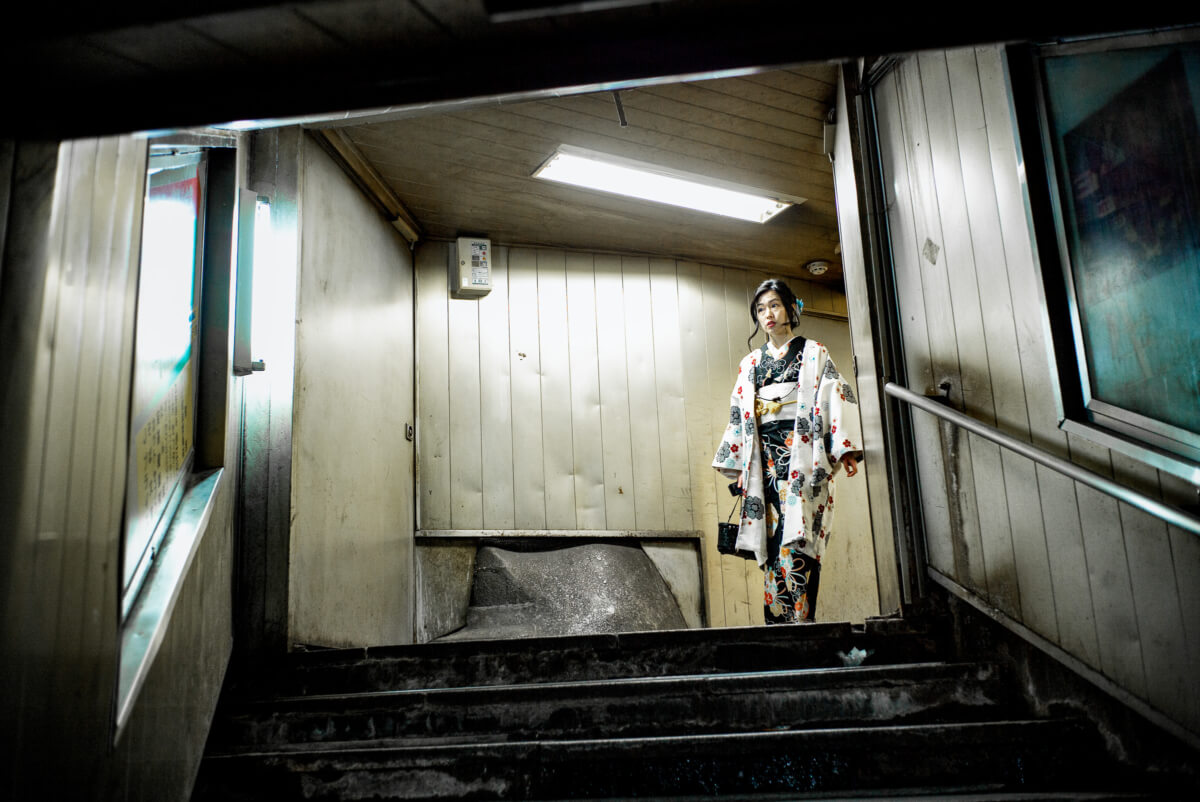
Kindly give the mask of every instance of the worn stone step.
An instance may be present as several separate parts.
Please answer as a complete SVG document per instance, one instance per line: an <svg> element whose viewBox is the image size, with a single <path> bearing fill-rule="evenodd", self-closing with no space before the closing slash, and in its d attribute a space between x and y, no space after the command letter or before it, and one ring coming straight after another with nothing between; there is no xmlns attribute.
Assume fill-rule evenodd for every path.
<svg viewBox="0 0 1200 802"><path fill-rule="evenodd" d="M992 792L1084 792L1134 790L1110 770L1095 729L1076 719L1062 719L813 729L775 732L577 740L531 740L496 743L210 756L204 760L193 798L196 802L261 800L540 799L668 798L691 795L746 798L754 796L878 792L887 790L975 788Z"/></svg>
<svg viewBox="0 0 1200 802"><path fill-rule="evenodd" d="M844 623L822 623L794 626L728 628L532 638L518 640L439 642L417 645L328 650L290 653L281 665L271 665L256 678L249 674L228 689L231 695L250 699L270 693L281 696L512 684L535 677L552 682L783 669L841 667L838 653L857 648L872 652L868 664L923 662L944 658L937 633L915 629L900 620L870 618L864 628Z"/></svg>
<svg viewBox="0 0 1200 802"><path fill-rule="evenodd" d="M1017 703L995 665L924 663L836 669L809 669L500 686L293 697L244 704L217 716L210 739L210 754L252 751L273 745L282 748L335 748L348 742L441 740L447 742L624 737L668 734L757 731L864 725L870 722L905 723L992 719L1015 715Z"/></svg>

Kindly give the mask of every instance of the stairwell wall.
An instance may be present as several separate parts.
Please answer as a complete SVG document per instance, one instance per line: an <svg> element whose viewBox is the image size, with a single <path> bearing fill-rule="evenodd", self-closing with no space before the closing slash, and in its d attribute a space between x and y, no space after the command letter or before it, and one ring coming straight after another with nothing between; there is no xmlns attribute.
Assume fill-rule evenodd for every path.
<svg viewBox="0 0 1200 802"><path fill-rule="evenodd" d="M304 135L300 144L300 247L295 320L295 367L292 436L288 643L346 647L413 642L414 443L406 437L406 425L413 423L413 258L407 243L314 140Z"/></svg>
<svg viewBox="0 0 1200 802"><path fill-rule="evenodd" d="M1001 46L916 54L907 58L874 89L892 249L909 387L933 395L942 382L950 382L949 402L977 419L1176 505L1194 500L1195 490L1175 478L1058 429L1035 243L1030 237ZM1190 732L1200 734L1200 686L1193 671L1200 659L1200 539L982 439L913 410L929 563L933 570L1086 665Z"/></svg>
<svg viewBox="0 0 1200 802"><path fill-rule="evenodd" d="M15 799L187 800L231 651L232 551L239 415L238 380L231 377L229 354L214 353L229 379L217 403L224 406L225 436L214 457L226 467L213 495L211 518L196 536L198 545L182 581L160 646L118 739L116 713L120 633L120 551L125 490L135 299L147 150L145 138L125 136L57 143L16 142L0 148L1 208L6 210L0 288L0 453L4 453L0 500L0 670L5 696L0 713L0 798ZM218 330L229 331L230 321L209 320ZM231 313L234 305L226 299L215 305Z"/></svg>

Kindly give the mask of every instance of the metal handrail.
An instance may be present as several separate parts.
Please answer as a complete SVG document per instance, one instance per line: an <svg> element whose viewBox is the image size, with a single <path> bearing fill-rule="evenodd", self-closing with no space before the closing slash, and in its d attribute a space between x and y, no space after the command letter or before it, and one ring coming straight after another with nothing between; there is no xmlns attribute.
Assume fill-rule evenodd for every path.
<svg viewBox="0 0 1200 802"><path fill-rule="evenodd" d="M1176 507L1165 503L1095 472L1052 454L959 412L929 397L917 393L892 381L884 385L885 392L889 395L959 426L1043 465L1192 533L1200 534L1200 518Z"/></svg>

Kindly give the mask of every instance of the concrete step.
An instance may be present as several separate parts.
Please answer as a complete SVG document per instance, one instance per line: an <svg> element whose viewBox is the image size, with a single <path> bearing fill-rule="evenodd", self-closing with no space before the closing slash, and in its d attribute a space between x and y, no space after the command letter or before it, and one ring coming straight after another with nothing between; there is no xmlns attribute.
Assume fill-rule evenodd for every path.
<svg viewBox="0 0 1200 802"><path fill-rule="evenodd" d="M834 669L808 669L512 685L301 696L246 703L222 710L214 724L210 741L210 755L260 751L265 748L290 749L344 748L348 741L362 746L422 742L453 743L768 731L811 728L997 719L1021 714L1022 709L993 664L921 663Z"/></svg>
<svg viewBox="0 0 1200 802"><path fill-rule="evenodd" d="M865 664L925 662L945 657L938 643L951 643L948 637L892 619L869 619L865 627L856 627L846 623L823 623L785 627L750 627L531 638L518 640L439 642L418 645L294 652L280 665L272 665L257 676L246 675L228 689L230 697L259 698L269 694L284 696L515 684L534 677L551 683L630 677L645 677L784 669L842 667L839 655L857 647L871 653Z"/></svg>
<svg viewBox="0 0 1200 802"><path fill-rule="evenodd" d="M196 802L261 800L544 799L666 798L692 796L745 798L776 795L867 793L896 796L934 789L963 793L972 789L989 793L1034 792L1046 794L1137 791L1109 771L1096 729L1076 719L1062 719L806 729L768 732L570 740L526 740L505 742L254 753L209 757L204 761L193 798Z"/></svg>

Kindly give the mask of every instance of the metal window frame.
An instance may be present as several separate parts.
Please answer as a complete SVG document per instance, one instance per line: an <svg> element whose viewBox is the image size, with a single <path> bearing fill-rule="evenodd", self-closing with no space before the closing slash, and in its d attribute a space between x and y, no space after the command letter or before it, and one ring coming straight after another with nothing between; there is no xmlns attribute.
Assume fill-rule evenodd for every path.
<svg viewBox="0 0 1200 802"><path fill-rule="evenodd" d="M1035 257L1040 269L1044 320L1048 334L1048 354L1053 373L1052 389L1060 428L1200 486L1200 435L1093 397L1065 218L1065 211L1048 114L1043 59L1052 57L1136 49L1200 41L1200 27L1147 33L1135 32L1068 42L1011 45L1005 50L1006 75L1017 135L1018 159L1022 165Z"/></svg>

